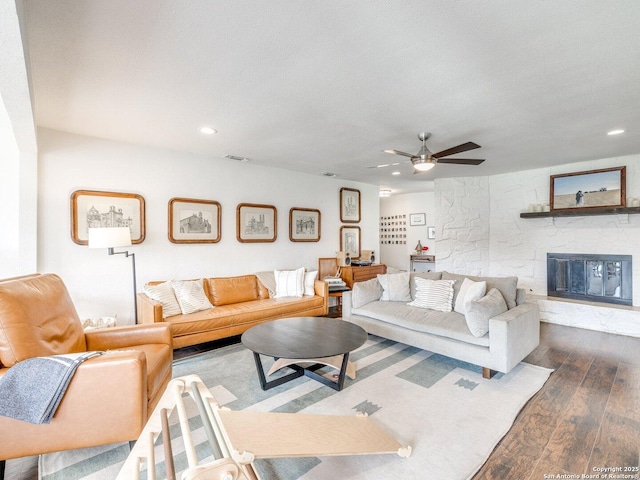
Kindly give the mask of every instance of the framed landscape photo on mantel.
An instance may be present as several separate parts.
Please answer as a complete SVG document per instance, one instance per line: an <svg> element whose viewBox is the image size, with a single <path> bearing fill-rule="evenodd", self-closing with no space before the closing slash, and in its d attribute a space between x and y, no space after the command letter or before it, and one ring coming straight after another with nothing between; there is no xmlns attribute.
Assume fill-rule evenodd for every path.
<svg viewBox="0 0 640 480"><path fill-rule="evenodd" d="M289 216L289 239L293 242L319 242L321 234L321 210L304 208L297 208L295 207L290 209Z"/></svg>
<svg viewBox="0 0 640 480"><path fill-rule="evenodd" d="M242 243L262 243L275 242L277 235L277 211L275 206L258 204L241 203L237 205L236 214L236 226L237 240Z"/></svg>
<svg viewBox="0 0 640 480"><path fill-rule="evenodd" d="M173 198L169 201L168 210L168 236L170 241L177 244L212 243L216 243L220 241L221 235L221 207L220 203L216 201L181 198Z"/></svg>
<svg viewBox="0 0 640 480"><path fill-rule="evenodd" d="M70 199L71 207L71 234L73 242L79 245L88 245L88 228L130 227L132 244L141 244L145 237L145 202L143 197L137 194L86 190L78 190L73 192Z"/></svg>
<svg viewBox="0 0 640 480"><path fill-rule="evenodd" d="M610 207L624 207L626 203L626 166L595 170L550 176L550 210L555 211Z"/></svg>
<svg viewBox="0 0 640 480"><path fill-rule="evenodd" d="M360 190L345 187L340 189L340 220L344 223L359 223L361 216L361 209Z"/></svg>

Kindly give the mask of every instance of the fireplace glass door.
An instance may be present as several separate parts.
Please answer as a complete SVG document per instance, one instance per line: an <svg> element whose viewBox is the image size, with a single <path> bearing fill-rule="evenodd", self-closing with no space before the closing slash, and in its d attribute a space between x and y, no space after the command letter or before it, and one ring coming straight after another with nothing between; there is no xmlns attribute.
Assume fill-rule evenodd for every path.
<svg viewBox="0 0 640 480"><path fill-rule="evenodd" d="M548 254L547 258L548 278L548 295L552 296L631 305L632 293L632 285L631 256L621 255L617 256L605 255L558 254Z"/></svg>

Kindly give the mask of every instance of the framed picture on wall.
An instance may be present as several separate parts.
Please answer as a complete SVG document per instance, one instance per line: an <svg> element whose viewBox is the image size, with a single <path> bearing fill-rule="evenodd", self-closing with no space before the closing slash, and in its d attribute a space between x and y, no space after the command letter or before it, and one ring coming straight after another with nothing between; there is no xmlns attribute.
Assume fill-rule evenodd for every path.
<svg viewBox="0 0 640 480"><path fill-rule="evenodd" d="M217 201L182 198L173 198L169 201L168 210L168 234L169 240L173 243L183 243L187 244L198 243L216 243L220 241L221 235L221 205Z"/></svg>
<svg viewBox="0 0 640 480"><path fill-rule="evenodd" d="M360 248L361 244L360 227L352 226L342 226L340 229L340 251L348 252L352 259L356 259L360 257Z"/></svg>
<svg viewBox="0 0 640 480"><path fill-rule="evenodd" d="M131 232L131 240L132 244L142 243L145 237L145 200L140 194L85 190L78 190L73 192L70 199L71 213L71 238L77 245L88 245L88 228L130 227Z"/></svg>
<svg viewBox="0 0 640 480"><path fill-rule="evenodd" d="M607 207L624 207L626 203L626 166L612 168L587 171L550 176L550 206L552 211L596 208Z"/></svg>
<svg viewBox="0 0 640 480"><path fill-rule="evenodd" d="M238 241L244 243L253 243L275 242L277 235L277 211L275 206L256 204L242 203L237 205L236 214L236 232Z"/></svg>
<svg viewBox="0 0 640 480"><path fill-rule="evenodd" d="M435 226L431 226L427 227L427 233L428 239L435 239Z"/></svg>
<svg viewBox="0 0 640 480"><path fill-rule="evenodd" d="M426 214L424 213L413 213L409 215L410 222L410 226L422 226L426 225Z"/></svg>
<svg viewBox="0 0 640 480"><path fill-rule="evenodd" d="M359 223L361 218L361 206L360 191L358 190L344 187L340 189L340 220L344 223Z"/></svg>
<svg viewBox="0 0 640 480"><path fill-rule="evenodd" d="M289 216L289 239L293 242L319 242L321 233L321 214L320 210L294 207L290 209Z"/></svg>

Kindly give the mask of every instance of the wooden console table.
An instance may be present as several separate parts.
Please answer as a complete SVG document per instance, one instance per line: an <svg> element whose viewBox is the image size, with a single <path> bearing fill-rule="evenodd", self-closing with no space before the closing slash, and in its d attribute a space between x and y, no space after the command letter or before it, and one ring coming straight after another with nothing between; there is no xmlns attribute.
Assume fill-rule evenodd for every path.
<svg viewBox="0 0 640 480"><path fill-rule="evenodd" d="M350 289L352 289L354 283L368 280L374 278L379 274L385 274L387 269L386 265L382 264L373 264L369 266L349 266L341 267L341 277Z"/></svg>

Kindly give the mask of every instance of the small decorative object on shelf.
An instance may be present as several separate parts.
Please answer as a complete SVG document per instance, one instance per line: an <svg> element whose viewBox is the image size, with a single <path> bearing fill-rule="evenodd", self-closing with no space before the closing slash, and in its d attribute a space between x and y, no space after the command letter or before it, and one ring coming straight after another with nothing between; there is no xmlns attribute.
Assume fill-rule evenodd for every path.
<svg viewBox="0 0 640 480"><path fill-rule="evenodd" d="M416 254L420 255L421 253L422 255L422 250L423 248L421 243L420 240L419 240L415 248Z"/></svg>

